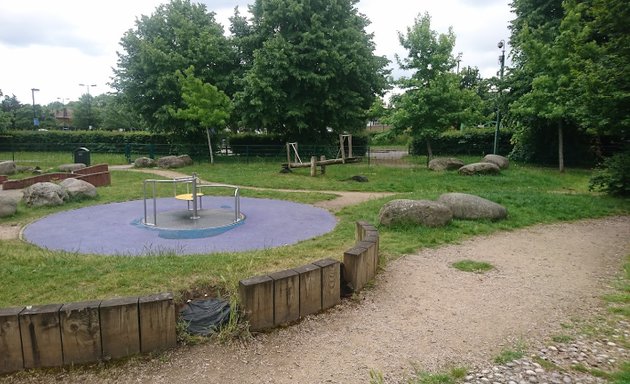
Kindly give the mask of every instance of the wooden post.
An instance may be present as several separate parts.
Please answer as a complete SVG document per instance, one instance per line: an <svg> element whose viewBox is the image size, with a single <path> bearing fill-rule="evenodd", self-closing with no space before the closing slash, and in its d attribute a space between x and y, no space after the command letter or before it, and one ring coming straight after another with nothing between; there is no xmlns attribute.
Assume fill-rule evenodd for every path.
<svg viewBox="0 0 630 384"><path fill-rule="evenodd" d="M321 272L318 266L312 264L308 264L294 269L299 275L300 295L300 317L302 317L319 312L322 308L322 303L321 296L322 292L321 283Z"/></svg>
<svg viewBox="0 0 630 384"><path fill-rule="evenodd" d="M63 306L60 304L45 305L27 308L19 314L20 330L23 348L24 368L58 367L63 365L62 345L59 318L59 309Z"/></svg>
<svg viewBox="0 0 630 384"><path fill-rule="evenodd" d="M176 344L176 317L172 294L168 293L163 293L139 298L138 304L139 308L140 342L141 352L146 353L148 352L159 351L174 347Z"/></svg>
<svg viewBox="0 0 630 384"><path fill-rule="evenodd" d="M352 135L348 135L348 157L353 157L352 142Z"/></svg>
<svg viewBox="0 0 630 384"><path fill-rule="evenodd" d="M345 157L346 159L345 152L344 139L344 135L342 134L339 135L340 150L342 158L342 163L345 163Z"/></svg>
<svg viewBox="0 0 630 384"><path fill-rule="evenodd" d="M356 246L344 252L344 258L343 260L346 272L345 276L348 281L356 292L360 291L364 287L367 282L366 275L367 277L366 265L365 260L367 252L367 248Z"/></svg>
<svg viewBox="0 0 630 384"><path fill-rule="evenodd" d="M99 311L100 301L93 301L89 302L64 304L60 310L61 332L64 364L69 365L99 361L102 356Z"/></svg>
<svg viewBox="0 0 630 384"><path fill-rule="evenodd" d="M316 156L311 156L310 165L310 176L312 177L316 176L317 171L316 169L317 161Z"/></svg>
<svg viewBox="0 0 630 384"><path fill-rule="evenodd" d="M325 175L326 171L326 167L325 163L321 163L320 170L322 175ZM321 155L320 158L320 162L324 162L326 160L326 156L325 155Z"/></svg>
<svg viewBox="0 0 630 384"><path fill-rule="evenodd" d="M286 144L287 158L287 168L289 169L291 168L291 164L290 147L290 143L287 142Z"/></svg>
<svg viewBox="0 0 630 384"><path fill-rule="evenodd" d="M136 354L140 352L140 335L139 322L138 297L128 297L103 301L100 305L100 318L102 345L102 352L103 358L107 360L119 358Z"/></svg>
<svg viewBox="0 0 630 384"><path fill-rule="evenodd" d="M270 274L269 276L274 282L274 325L279 325L291 322L299 319L299 277L298 273L292 270L285 270Z"/></svg>
<svg viewBox="0 0 630 384"><path fill-rule="evenodd" d="M256 276L239 281L239 294L244 313L249 322L250 330L260 330L273 327L274 323L274 315L273 306L274 288L273 279L268 276Z"/></svg>
<svg viewBox="0 0 630 384"><path fill-rule="evenodd" d="M363 263L365 264L365 268L362 270L365 275L365 283L371 280L376 276L377 262L378 256L376 250L376 243L364 240L357 243L356 246L361 247L367 249L363 259Z"/></svg>
<svg viewBox="0 0 630 384"><path fill-rule="evenodd" d="M329 259L324 259L314 262L313 264L321 268L322 304L322 309L324 310L333 307L341 302L340 281L340 261Z"/></svg>
<svg viewBox="0 0 630 384"><path fill-rule="evenodd" d="M17 308L8 308L0 309L0 374L12 372L24 369L24 364L22 352L22 343L20 335L19 317L19 313L23 311L24 307Z"/></svg>

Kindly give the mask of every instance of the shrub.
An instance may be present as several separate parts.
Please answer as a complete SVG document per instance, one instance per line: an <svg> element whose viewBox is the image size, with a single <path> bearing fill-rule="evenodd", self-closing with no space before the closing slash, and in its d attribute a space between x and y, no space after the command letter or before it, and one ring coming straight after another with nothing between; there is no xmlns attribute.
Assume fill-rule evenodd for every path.
<svg viewBox="0 0 630 384"><path fill-rule="evenodd" d="M589 186L589 190L595 190L602 191L615 196L630 196L630 150L626 150L604 160L602 164L598 166L590 180Z"/></svg>
<svg viewBox="0 0 630 384"><path fill-rule="evenodd" d="M480 128L482 129L450 130L443 133L437 138L431 141L432 152L436 155L475 155L482 156L493 152L495 128ZM503 154L508 154L512 149L510 142L512 133L502 129L499 133L499 138L498 153ZM426 143L425 139L412 139L411 148L411 154L416 155L427 155Z"/></svg>

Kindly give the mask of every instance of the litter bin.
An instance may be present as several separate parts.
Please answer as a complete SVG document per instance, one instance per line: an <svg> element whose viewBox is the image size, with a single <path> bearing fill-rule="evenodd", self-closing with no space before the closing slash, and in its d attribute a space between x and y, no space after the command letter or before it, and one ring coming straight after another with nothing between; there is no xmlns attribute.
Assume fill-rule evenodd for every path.
<svg viewBox="0 0 630 384"><path fill-rule="evenodd" d="M74 163L82 163L86 165L86 166L90 166L90 150L84 147L80 147L76 149L75 149L73 155L74 153Z"/></svg>

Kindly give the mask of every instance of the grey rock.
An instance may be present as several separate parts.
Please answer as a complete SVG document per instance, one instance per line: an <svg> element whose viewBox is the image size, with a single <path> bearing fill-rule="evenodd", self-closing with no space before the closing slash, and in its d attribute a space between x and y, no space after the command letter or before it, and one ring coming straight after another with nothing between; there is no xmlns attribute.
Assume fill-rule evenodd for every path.
<svg viewBox="0 0 630 384"><path fill-rule="evenodd" d="M157 163L158 167L163 168L180 168L186 166L185 161L177 156L164 156L166 157L158 158Z"/></svg>
<svg viewBox="0 0 630 384"><path fill-rule="evenodd" d="M448 193L440 196L437 201L446 206L452 211L453 218L458 219L469 219L467 220L484 219L498 220L507 218L507 210L504 206L478 196L461 193Z"/></svg>
<svg viewBox="0 0 630 384"><path fill-rule="evenodd" d="M1 161L0 164L0 175L11 175L16 173L17 171L17 167L14 161Z"/></svg>
<svg viewBox="0 0 630 384"><path fill-rule="evenodd" d="M42 182L31 185L24 190L23 200L27 206L32 207L62 205L69 197L68 193L62 186L49 182Z"/></svg>
<svg viewBox="0 0 630 384"><path fill-rule="evenodd" d="M446 158L435 158L428 162L428 168L434 171L457 170L466 164L463 161L459 159L451 157Z"/></svg>
<svg viewBox="0 0 630 384"><path fill-rule="evenodd" d="M81 169L86 168L86 165L82 163L73 163L69 164L63 164L57 167L62 172L73 172Z"/></svg>
<svg viewBox="0 0 630 384"><path fill-rule="evenodd" d="M509 159L500 155L488 154L482 159L482 163L483 162L491 163L497 165L501 169L508 169L509 167Z"/></svg>
<svg viewBox="0 0 630 384"><path fill-rule="evenodd" d="M183 161L185 166L193 165L193 161L189 155L185 154L183 155L177 156L179 159Z"/></svg>
<svg viewBox="0 0 630 384"><path fill-rule="evenodd" d="M59 184L64 188L65 188L70 198L92 198L97 196L98 194L96 187L88 182L78 179L73 178L69 178L64 180Z"/></svg>
<svg viewBox="0 0 630 384"><path fill-rule="evenodd" d="M436 227L443 226L450 222L452 218L452 213L449 208L438 202L425 200L419 200L400 199L393 200L385 204L381 209L379 213L379 219L380 223L387 226L397 224L410 224L421 225L429 227Z"/></svg>
<svg viewBox="0 0 630 384"><path fill-rule="evenodd" d="M153 159L146 157L139 157L141 158L137 158L134 162L134 167L139 168L146 168L155 167L157 162Z"/></svg>
<svg viewBox="0 0 630 384"><path fill-rule="evenodd" d="M356 175L351 177L347 180L351 181L362 182L367 182L369 181L367 177L360 175Z"/></svg>
<svg viewBox="0 0 630 384"><path fill-rule="evenodd" d="M19 200L12 196L4 195L0 195L0 217L6 217L11 216L16 213L17 209L17 205Z"/></svg>
<svg viewBox="0 0 630 384"><path fill-rule="evenodd" d="M500 168L496 164L490 163L482 162L480 163L474 163L466 165L462 167L457 172L462 175L494 174L500 174Z"/></svg>

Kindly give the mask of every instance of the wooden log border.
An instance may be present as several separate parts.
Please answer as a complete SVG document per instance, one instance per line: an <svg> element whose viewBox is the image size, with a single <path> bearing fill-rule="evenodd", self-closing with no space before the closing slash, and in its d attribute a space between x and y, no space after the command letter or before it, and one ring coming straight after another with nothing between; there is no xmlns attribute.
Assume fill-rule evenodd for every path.
<svg viewBox="0 0 630 384"><path fill-rule="evenodd" d="M250 329L254 331L264 330L286 324L333 307L341 302L341 284L349 286L357 293L377 274L379 259L379 235L376 227L367 222L359 221L356 225L355 237L356 241L355 246L343 253L343 263L333 259L324 259L292 269L275 272L268 275L253 277L239 281L239 293L242 312L249 323ZM342 283L342 276L346 279Z"/></svg>
<svg viewBox="0 0 630 384"><path fill-rule="evenodd" d="M176 346L176 312L171 292L147 296L118 298L108 300L9 308L0 308L0 375L25 369L64 366L111 360L143 353L161 351ZM265 276L256 276L239 281L239 293L242 310L252 330L262 330L284 325L333 307L341 302L341 284L351 286L355 292L360 291L376 274L378 267L379 234L375 226L359 220L356 224L356 245L343 254L343 262L328 258L288 270L276 272Z"/></svg>
<svg viewBox="0 0 630 384"><path fill-rule="evenodd" d="M175 346L176 318L172 293L164 293L156 295L107 300L0 309L0 375L24 369L66 366L103 361L143 353L161 351Z"/></svg>

